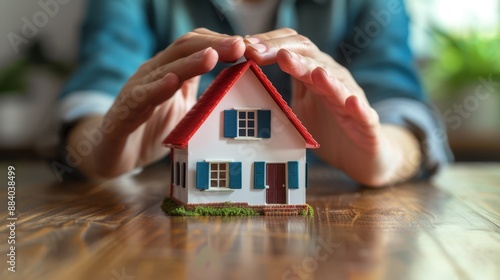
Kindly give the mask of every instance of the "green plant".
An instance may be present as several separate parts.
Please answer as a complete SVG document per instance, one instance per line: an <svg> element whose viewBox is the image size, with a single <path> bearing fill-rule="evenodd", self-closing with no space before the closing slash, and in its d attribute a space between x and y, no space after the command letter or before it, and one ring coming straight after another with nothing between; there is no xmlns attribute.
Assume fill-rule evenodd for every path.
<svg viewBox="0 0 500 280"><path fill-rule="evenodd" d="M253 216L260 215L252 209L248 208L240 207L229 207L219 208L211 207L197 206L194 210L193 212L201 216Z"/></svg>
<svg viewBox="0 0 500 280"><path fill-rule="evenodd" d="M432 33L436 41L435 56L424 69L423 75L425 83L429 90L435 98L452 98L462 90L468 86L477 84L480 77L497 81L500 80L500 64L497 62L500 57L500 32L493 34L481 34L477 32L472 32L466 35L449 33L437 28L433 28Z"/></svg>
<svg viewBox="0 0 500 280"><path fill-rule="evenodd" d="M260 214L254 210L250 208L233 206L228 206L232 204L228 202L225 203L227 206L219 208L220 207L202 206L198 206L191 210L186 210L184 206L178 204L174 201L167 197L164 200L161 206L161 208L167 215L172 216L256 216Z"/></svg>
<svg viewBox="0 0 500 280"><path fill-rule="evenodd" d="M40 67L44 69L48 72L64 79L70 71L70 67L61 63L52 60L45 55L40 41L35 41L19 58L0 70L0 94L13 93L22 93L27 91L29 71L35 67Z"/></svg>
<svg viewBox="0 0 500 280"><path fill-rule="evenodd" d="M314 216L314 210L308 203L307 205L307 209L301 210L299 214L305 216L315 217Z"/></svg>
<svg viewBox="0 0 500 280"><path fill-rule="evenodd" d="M201 205L196 206L192 205L187 210L185 206L179 204L168 197L166 197L162 203L161 208L166 215L171 216L257 216L263 214L261 208L260 210L255 208L242 206L228 201L219 206ZM307 208L299 212L300 215L314 217L314 212L313 208L309 205L307 205ZM289 207L286 205L276 207L276 209L285 209Z"/></svg>

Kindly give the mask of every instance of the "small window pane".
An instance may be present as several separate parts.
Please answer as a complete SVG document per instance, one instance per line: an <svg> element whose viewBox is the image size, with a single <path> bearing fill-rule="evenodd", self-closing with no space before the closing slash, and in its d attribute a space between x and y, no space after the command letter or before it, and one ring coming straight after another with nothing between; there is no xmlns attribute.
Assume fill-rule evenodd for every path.
<svg viewBox="0 0 500 280"><path fill-rule="evenodd" d="M215 180L211 180L210 185L212 187L217 187L217 181Z"/></svg>
<svg viewBox="0 0 500 280"><path fill-rule="evenodd" d="M241 119L245 119L246 117L246 112L239 112L239 118Z"/></svg>
<svg viewBox="0 0 500 280"><path fill-rule="evenodd" d="M178 162L176 162L176 167L175 165L176 173L176 179L175 177L176 185L178 185L179 187L180 183L180 163Z"/></svg>
<svg viewBox="0 0 500 280"><path fill-rule="evenodd" d="M250 137L254 137L255 136L254 129L248 129L248 136Z"/></svg>
<svg viewBox="0 0 500 280"><path fill-rule="evenodd" d="M221 172L220 175L220 177L218 178L222 179L226 179L226 172Z"/></svg>
<svg viewBox="0 0 500 280"><path fill-rule="evenodd" d="M255 121L250 121L249 119L247 127L250 128L254 128L255 126Z"/></svg>
<svg viewBox="0 0 500 280"><path fill-rule="evenodd" d="M226 163L220 163L220 169L218 170L222 170L225 171L226 169Z"/></svg>
<svg viewBox="0 0 500 280"><path fill-rule="evenodd" d="M239 126L240 128L245 127L246 127L246 121L244 120L240 120L239 122Z"/></svg>
<svg viewBox="0 0 500 280"><path fill-rule="evenodd" d="M217 164L211 164L210 167L211 170L217 170Z"/></svg>
<svg viewBox="0 0 500 280"><path fill-rule="evenodd" d="M183 166L182 175L182 187L185 188L186 188L186 163L184 162L182 166Z"/></svg>
<svg viewBox="0 0 500 280"><path fill-rule="evenodd" d="M217 179L217 172L211 172L211 179Z"/></svg>
<svg viewBox="0 0 500 280"><path fill-rule="evenodd" d="M239 136L241 137L245 137L246 135L246 129L239 129Z"/></svg>
<svg viewBox="0 0 500 280"><path fill-rule="evenodd" d="M255 117L255 112L248 112L248 119L254 119Z"/></svg>
<svg viewBox="0 0 500 280"><path fill-rule="evenodd" d="M220 183L219 187L226 187L226 180L220 180L219 183Z"/></svg>

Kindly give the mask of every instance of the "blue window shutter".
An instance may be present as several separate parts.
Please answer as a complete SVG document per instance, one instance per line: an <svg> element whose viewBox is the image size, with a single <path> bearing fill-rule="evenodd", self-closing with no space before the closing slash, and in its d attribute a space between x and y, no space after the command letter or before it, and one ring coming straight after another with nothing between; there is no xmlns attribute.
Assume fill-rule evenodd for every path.
<svg viewBox="0 0 500 280"><path fill-rule="evenodd" d="M258 113L257 120L258 124L257 126L258 130L257 137L262 138L270 138L271 136L271 111L269 110L259 110Z"/></svg>
<svg viewBox="0 0 500 280"><path fill-rule="evenodd" d="M229 188L232 189L241 189L242 187L242 163L240 162L230 162L229 165Z"/></svg>
<svg viewBox="0 0 500 280"><path fill-rule="evenodd" d="M224 113L224 137L229 138L233 138L237 137L237 111L235 110L225 110Z"/></svg>
<svg viewBox="0 0 500 280"><path fill-rule="evenodd" d="M309 166L307 162L306 161L305 177L305 187L308 188L309 182Z"/></svg>
<svg viewBox="0 0 500 280"><path fill-rule="evenodd" d="M197 162L196 175L196 188L199 189L208 189L209 185L209 163L205 162Z"/></svg>
<svg viewBox="0 0 500 280"><path fill-rule="evenodd" d="M299 187L298 168L298 162L296 161L289 161L288 164L288 188L291 189L298 189Z"/></svg>
<svg viewBox="0 0 500 280"><path fill-rule="evenodd" d="M265 166L266 168L265 162L254 162L254 189L265 189L266 186L265 181Z"/></svg>

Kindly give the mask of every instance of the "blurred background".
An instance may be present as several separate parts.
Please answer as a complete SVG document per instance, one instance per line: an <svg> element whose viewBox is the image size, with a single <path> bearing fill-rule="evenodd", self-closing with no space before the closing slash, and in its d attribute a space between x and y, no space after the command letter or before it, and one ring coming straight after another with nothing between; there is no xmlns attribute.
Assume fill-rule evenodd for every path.
<svg viewBox="0 0 500 280"><path fill-rule="evenodd" d="M451 145L457 161L500 161L500 0L455 1L451 0L407 0L407 7L412 19L412 35L410 42L415 52L423 83L447 126ZM0 42L0 158L50 156L57 141L56 128L53 121L55 100L64 81L75 66L78 46L78 32L86 0L61 0L58 12L47 14L35 0L1 0L0 5L0 36L4 38ZM30 38L21 37L22 32L28 34Z"/></svg>

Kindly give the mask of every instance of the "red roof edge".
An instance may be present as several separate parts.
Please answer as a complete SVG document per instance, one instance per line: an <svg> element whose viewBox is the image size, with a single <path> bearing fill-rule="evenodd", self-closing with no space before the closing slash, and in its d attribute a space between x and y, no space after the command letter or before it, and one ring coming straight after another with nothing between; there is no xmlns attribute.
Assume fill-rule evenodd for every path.
<svg viewBox="0 0 500 280"><path fill-rule="evenodd" d="M186 148L190 139L204 122L215 108L220 101L245 72L249 67L279 107L294 126L306 142L306 148L319 148L319 145L293 112L286 102L257 64L253 61L248 61L230 67L223 70L201 96L197 102L162 143L166 147L181 149Z"/></svg>
<svg viewBox="0 0 500 280"><path fill-rule="evenodd" d="M246 71L250 67L250 63L241 63L222 70L220 74L217 76L191 109L181 121L177 125L165 139L162 143L164 146L172 148L182 149L186 148L190 139L209 116L221 100L225 95Z"/></svg>
<svg viewBox="0 0 500 280"><path fill-rule="evenodd" d="M306 142L306 148L316 149L320 147L319 143L315 140L295 114L284 99L271 82L263 72L261 68L253 61L249 61L250 67L259 80L269 93L279 107L301 135Z"/></svg>

